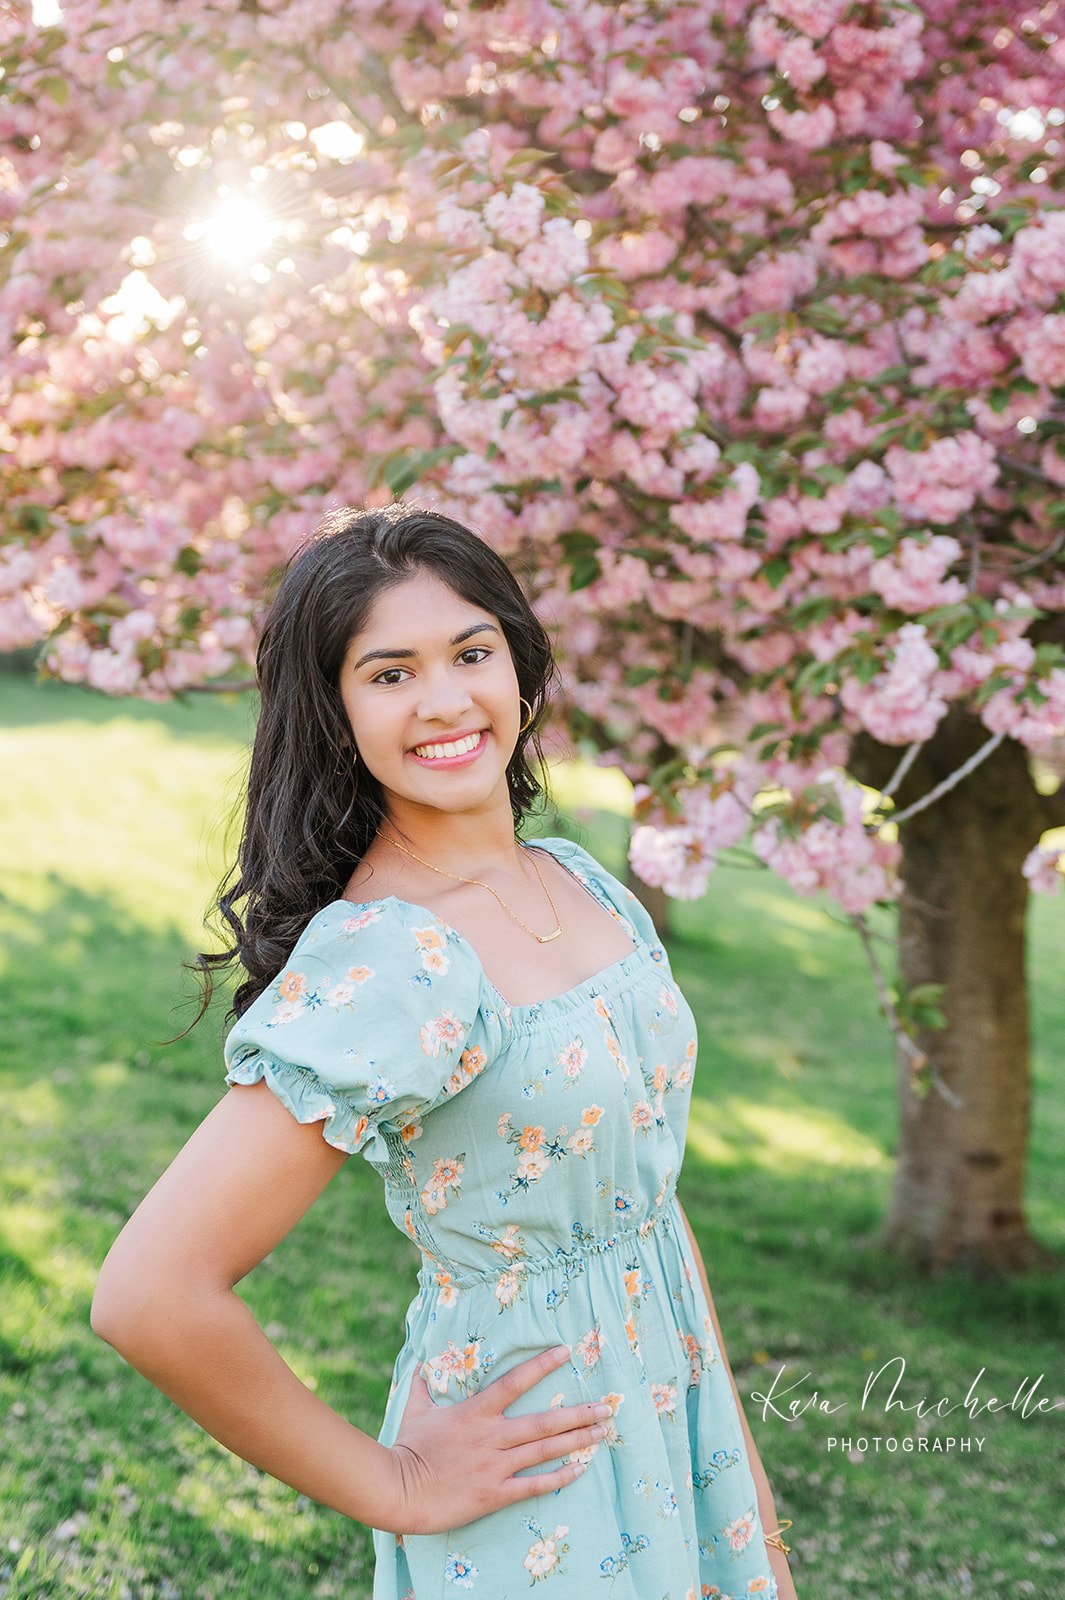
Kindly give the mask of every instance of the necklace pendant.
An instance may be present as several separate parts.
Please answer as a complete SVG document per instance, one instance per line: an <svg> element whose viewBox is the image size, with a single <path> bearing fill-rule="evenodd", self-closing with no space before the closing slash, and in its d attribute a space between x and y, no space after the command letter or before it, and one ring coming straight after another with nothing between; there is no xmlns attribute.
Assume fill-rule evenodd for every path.
<svg viewBox="0 0 1065 1600"><path fill-rule="evenodd" d="M563 930L560 926L553 932L544 936L537 935L538 942L543 943L550 942L560 936Z"/></svg>

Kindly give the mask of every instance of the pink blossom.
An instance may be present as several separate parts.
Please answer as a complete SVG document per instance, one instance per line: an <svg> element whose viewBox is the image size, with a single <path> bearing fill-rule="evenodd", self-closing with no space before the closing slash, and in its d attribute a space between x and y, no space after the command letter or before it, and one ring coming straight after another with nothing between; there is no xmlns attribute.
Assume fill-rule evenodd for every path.
<svg viewBox="0 0 1065 1600"><path fill-rule="evenodd" d="M545 205L544 196L539 188L520 181L515 183L509 194L498 192L492 195L485 205L483 213L485 220L500 239L511 245L521 246L526 245L539 234L541 217Z"/></svg>
<svg viewBox="0 0 1065 1600"><path fill-rule="evenodd" d="M1011 268L1022 303L1031 303L1048 308L1065 289L1065 211L1051 210L1018 231L1014 238Z"/></svg>
<svg viewBox="0 0 1065 1600"><path fill-rule="evenodd" d="M698 405L692 397L681 368L675 377L669 376L645 363L636 363L628 366L615 406L618 415L635 424L665 434L678 433L694 426L698 416Z"/></svg>
<svg viewBox="0 0 1065 1600"><path fill-rule="evenodd" d="M955 539L946 535L934 535L924 542L914 537L904 537L890 556L874 561L870 573L871 584L885 605L911 613L919 613L939 606L953 604L965 598L967 591L965 582L959 578L945 578L946 570L962 556L962 545Z"/></svg>
<svg viewBox="0 0 1065 1600"><path fill-rule="evenodd" d="M1021 868L1032 892L1051 894L1059 893L1065 880L1065 848L1050 848L1036 845L1026 857Z"/></svg>
<svg viewBox="0 0 1065 1600"><path fill-rule="evenodd" d="M822 814L801 822L797 832L786 831L776 816L755 829L751 841L753 850L801 894L807 896L826 891L848 912L859 913L894 895L901 850L898 844L864 827L862 790L856 785L846 783L839 774L826 768L816 776L842 811L843 825ZM800 791L798 799L812 795L809 789Z"/></svg>
<svg viewBox="0 0 1065 1600"><path fill-rule="evenodd" d="M602 266L627 280L660 273L665 270L677 251L677 241L663 231L653 229L640 232L627 232L601 242L598 248L598 259Z"/></svg>
<svg viewBox="0 0 1065 1600"><path fill-rule="evenodd" d="M925 451L908 451L892 445L885 454L885 464L891 477L896 504L910 517L940 523L950 522L972 508L977 498L997 480L999 470L993 446L972 432L961 433L938 439Z"/></svg>
<svg viewBox="0 0 1065 1600"><path fill-rule="evenodd" d="M776 67L796 90L805 91L809 89L824 76L826 69L825 61L818 55L809 37L801 36L785 42L776 54Z"/></svg>
<svg viewBox="0 0 1065 1600"><path fill-rule="evenodd" d="M829 104L822 102L815 109L788 111L779 106L767 112L767 120L784 139L805 150L817 150L826 145L834 136L837 125L835 112Z"/></svg>
<svg viewBox="0 0 1065 1600"><path fill-rule="evenodd" d="M667 894L676 899L698 899L704 894L715 863L714 854L701 842L694 828L677 826L662 829L647 825L639 825L631 830L628 857L633 870L642 881L650 886L664 888Z"/></svg>
<svg viewBox="0 0 1065 1600"><path fill-rule="evenodd" d="M947 709L947 704L938 691L939 662L935 651L928 642L926 628L923 624L907 623L898 631L889 663L866 684L847 676L840 689L841 702L858 724L883 743L890 745L925 741L931 737Z"/></svg>
<svg viewBox="0 0 1065 1600"><path fill-rule="evenodd" d="M576 235L572 222L565 218L555 217L545 222L539 238L533 240L523 248L517 259L518 266L530 282L546 292L554 293L562 289L577 276L587 270L589 259L587 242Z"/></svg>
<svg viewBox="0 0 1065 1600"><path fill-rule="evenodd" d="M141 678L141 665L134 656L125 652L108 649L92 651L88 658L86 669L87 680L91 686L107 694L118 695L133 693Z"/></svg>
<svg viewBox="0 0 1065 1600"><path fill-rule="evenodd" d="M789 23L802 33L814 39L824 38L836 24L846 8L846 0L769 0L769 8L776 16Z"/></svg>
<svg viewBox="0 0 1065 1600"><path fill-rule="evenodd" d="M1038 384L1053 388L1065 385L1065 313L1042 316L1025 340L1021 351L1023 371L1028 378Z"/></svg>

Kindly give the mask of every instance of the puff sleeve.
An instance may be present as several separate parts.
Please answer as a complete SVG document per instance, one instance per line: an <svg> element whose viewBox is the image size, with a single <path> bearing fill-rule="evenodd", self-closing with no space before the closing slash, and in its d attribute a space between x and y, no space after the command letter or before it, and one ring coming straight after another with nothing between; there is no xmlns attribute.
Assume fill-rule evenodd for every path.
<svg viewBox="0 0 1065 1600"><path fill-rule="evenodd" d="M386 1169L390 1158L388 1138L468 1085L500 1051L502 1021L491 1001L479 959L468 942L426 910L392 898L359 906L341 900L327 906L310 920L285 967L234 1024L223 1047L227 1084L252 1084L262 1080L300 1123L321 1122L324 1139L338 1149L362 1155L376 1167Z"/></svg>

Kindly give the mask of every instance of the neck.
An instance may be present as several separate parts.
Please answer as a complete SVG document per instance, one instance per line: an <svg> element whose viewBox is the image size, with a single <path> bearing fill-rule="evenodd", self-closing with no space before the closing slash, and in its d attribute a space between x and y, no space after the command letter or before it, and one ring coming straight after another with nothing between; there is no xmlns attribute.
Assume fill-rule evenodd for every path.
<svg viewBox="0 0 1065 1600"><path fill-rule="evenodd" d="M464 813L457 814L425 809L425 815L387 813L379 829L379 836L395 842L434 867L472 877L484 872L512 870L520 855L508 799L505 816Z"/></svg>

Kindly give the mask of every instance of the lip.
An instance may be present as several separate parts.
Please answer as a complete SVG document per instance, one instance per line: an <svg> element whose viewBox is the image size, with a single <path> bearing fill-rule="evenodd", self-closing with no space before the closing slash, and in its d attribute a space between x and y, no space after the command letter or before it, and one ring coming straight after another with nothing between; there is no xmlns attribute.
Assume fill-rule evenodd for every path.
<svg viewBox="0 0 1065 1600"><path fill-rule="evenodd" d="M421 765L435 769L452 769L464 766L474 761L481 755L487 744L488 729L472 729L449 735L445 738L431 739L422 742L427 744L436 743L444 744L457 742L476 733L481 735L480 742L471 751L449 758L427 758L419 756L413 747L408 753L409 757Z"/></svg>

